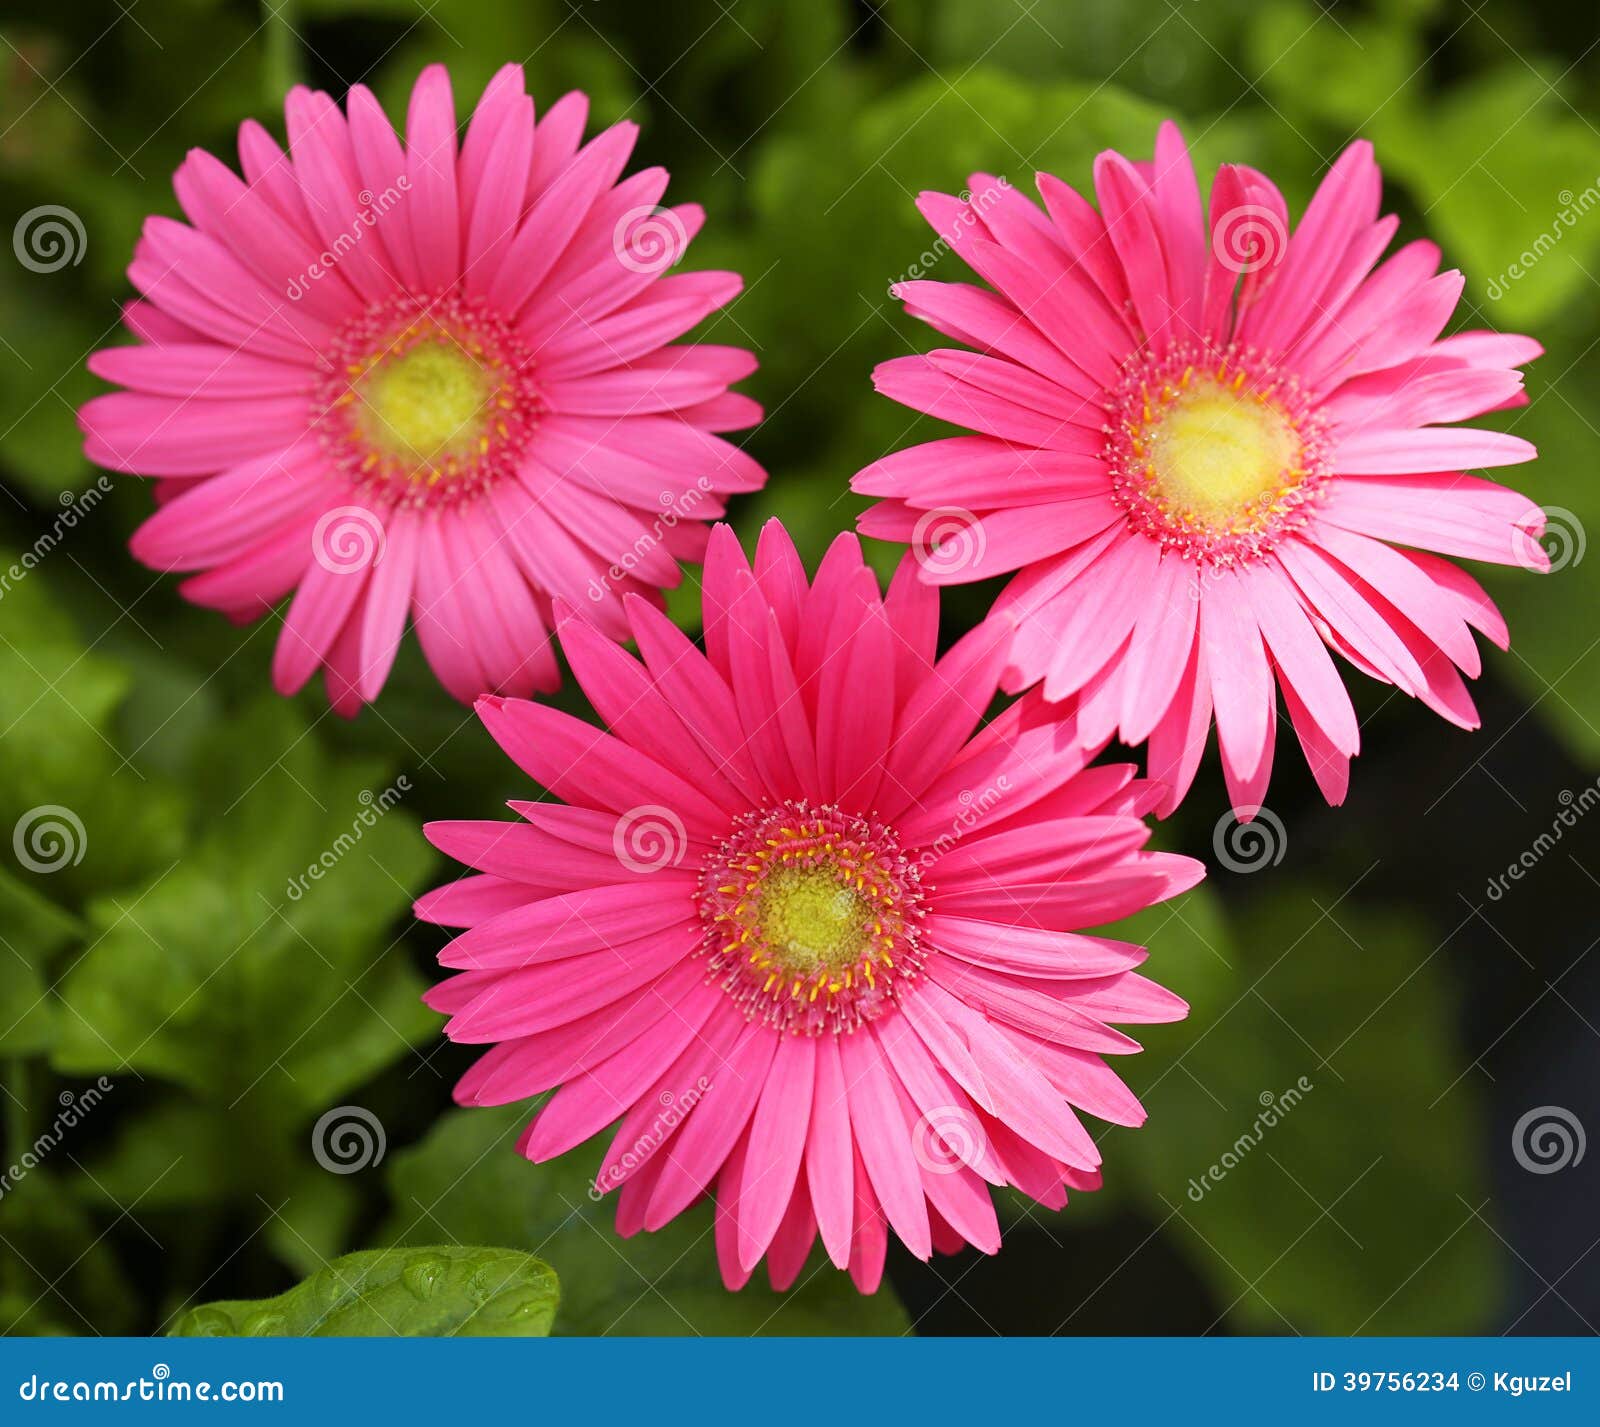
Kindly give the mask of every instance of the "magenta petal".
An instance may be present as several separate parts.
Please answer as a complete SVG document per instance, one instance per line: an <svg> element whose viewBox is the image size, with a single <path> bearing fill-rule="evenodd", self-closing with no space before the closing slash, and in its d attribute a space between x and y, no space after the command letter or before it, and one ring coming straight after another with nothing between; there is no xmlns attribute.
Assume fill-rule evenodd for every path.
<svg viewBox="0 0 1600 1427"><path fill-rule="evenodd" d="M476 873L418 901L419 917L464 928L439 955L462 972L427 993L454 1040L491 1046L456 1090L463 1104L494 1104L554 1090L520 1144L528 1156L548 1159L615 1122L595 1191L619 1190L618 1233L655 1230L709 1193L716 1197L716 1254L728 1285L742 1285L763 1257L779 1291L797 1281L816 1237L864 1293L879 1286L890 1232L917 1255L999 1247L999 1224L987 1185L1013 1184L1048 1206L1097 1181L1098 1153L1077 1112L1132 1125L1143 1110L1098 1056L1138 1049L1112 1022L1155 1022L1183 1015L1184 1003L1130 972L1145 950L1082 930L1182 893L1204 870L1190 859L1146 851L1145 815L1161 792L1125 764L1090 768L1075 716L1030 694L980 728L1008 650L1009 623L985 625L935 663L937 597L908 560L885 599L851 535L838 538L811 582L786 531L766 529L752 566L725 528L709 542L704 594L709 655L639 600L626 607L643 659L633 660L566 603L555 612L571 662L605 728L517 699L482 699L487 729L554 801L512 800L522 822L430 822L428 838ZM1435 674L1429 694L1450 707L1449 681ZM1485 619L1464 588L1451 592L1458 608ZM336 642L329 659L338 679L346 656Z"/></svg>
<svg viewBox="0 0 1600 1427"><path fill-rule="evenodd" d="M1517 435L1447 425L1525 402L1519 368L1541 351L1531 338L1474 331L1444 336L1464 290L1463 274L1439 271L1439 249L1423 239L1383 257L1402 224L1381 212L1381 179L1370 144L1357 140L1335 162L1297 224L1270 178L1247 167L1225 164L1212 183L1208 213L1181 133L1165 123L1148 163L1105 152L1094 163L1095 205L1054 177L1038 176L1044 212L998 180L976 173L962 197L923 192L916 205L941 238L990 288L914 279L892 289L910 313L972 349L893 358L874 373L880 392L968 431L882 456L855 476L854 488L878 502L858 519L862 534L911 546L928 582L956 585L1015 571L996 607L1017 622L1004 687L1071 703L1082 742L1146 742L1170 813L1191 786L1214 713L1225 779L1241 811L1266 798L1275 740L1275 686L1293 690L1301 721L1319 719L1341 767L1314 753L1325 788L1339 788L1357 741L1350 703L1327 651L1416 695L1451 722L1476 720L1455 668L1473 674L1480 664L1466 625L1501 626L1482 600L1415 554L1384 551L1376 542L1545 570L1544 515L1532 501L1461 472L1531 460L1535 450ZM1344 572L1315 552L1328 529L1362 570Z"/></svg>
<svg viewBox="0 0 1600 1427"><path fill-rule="evenodd" d="M740 1268L751 1269L768 1250L794 1191L805 1148L817 1058L816 1044L808 1038L786 1037L779 1042L750 1127L748 1166L741 1191L738 1230Z"/></svg>
<svg viewBox="0 0 1600 1427"><path fill-rule="evenodd" d="M559 101L536 125L521 66L503 65L487 86L460 144L449 71L430 64L414 84L401 137L369 89L355 85L344 102L297 85L285 99L288 153L253 119L239 129L240 175L210 153L191 151L173 180L185 221L154 215L145 222L128 273L141 298L126 307L127 326L145 345L93 353L90 369L121 388L86 402L80 412L87 456L110 469L157 477L158 516L137 537L135 552L162 569L198 571L181 592L242 622L294 594L274 679L295 689L321 667L337 710L350 715L381 692L410 616L430 667L456 699L553 691L560 673L548 636L554 600L590 608L608 635L624 637L623 598L676 586L731 492L759 489L766 472L718 433L753 425L761 408L729 387L755 367L741 348L673 344L739 291L736 273L666 274L705 219L693 204L659 208L668 178L660 168L625 176L636 128L620 123L581 148L589 102L579 93ZM363 512L380 547L344 587L331 586L290 548L323 518L339 524L350 510ZM487 394L458 413L411 400L412 382L433 383L454 367L440 390ZM264 468L282 457L289 483L267 483ZM657 235L671 256L655 262Z"/></svg>
<svg viewBox="0 0 1600 1427"><path fill-rule="evenodd" d="M915 1256L926 1260L932 1253L926 1205L912 1148L910 1130L896 1093L892 1073L875 1041L865 1036L849 1036L840 1041L853 1129L872 1188L893 1229Z"/></svg>

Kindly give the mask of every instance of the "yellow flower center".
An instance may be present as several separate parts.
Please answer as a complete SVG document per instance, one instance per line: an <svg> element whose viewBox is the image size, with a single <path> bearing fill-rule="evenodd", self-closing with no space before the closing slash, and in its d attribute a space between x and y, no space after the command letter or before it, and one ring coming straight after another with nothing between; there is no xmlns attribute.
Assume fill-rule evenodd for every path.
<svg viewBox="0 0 1600 1427"><path fill-rule="evenodd" d="M337 468L377 500L422 508L471 500L498 481L516 475L544 405L533 379L533 358L513 330L485 306L451 295L422 298L405 295L365 311L343 327L320 360L322 371L314 396L314 420L323 446Z"/></svg>
<svg viewBox="0 0 1600 1427"><path fill-rule="evenodd" d="M1214 529L1238 529L1269 513L1285 490L1298 483L1299 436L1286 414L1266 396L1241 392L1208 378L1197 380L1161 407L1147 430L1145 446L1156 490L1178 520Z"/></svg>
<svg viewBox="0 0 1600 1427"><path fill-rule="evenodd" d="M452 457L467 457L478 453L493 404L496 385L481 364L447 338L420 343L374 366L356 386L355 427L360 438L373 448L412 468L435 467Z"/></svg>
<svg viewBox="0 0 1600 1427"><path fill-rule="evenodd" d="M1180 345L1159 358L1136 357L1113 397L1114 422L1108 427L1107 454L1114 496L1125 510L1133 528L1182 556L1218 565L1256 559L1303 525L1328 475L1325 421L1299 385L1251 353Z"/></svg>
<svg viewBox="0 0 1600 1427"><path fill-rule="evenodd" d="M769 873L761 888L757 920L774 962L790 973L808 974L822 970L839 971L859 960L869 944L868 921L873 908L852 888L842 885L839 871L829 866L803 869L780 869Z"/></svg>
<svg viewBox="0 0 1600 1427"><path fill-rule="evenodd" d="M894 832L874 820L803 802L787 802L742 815L702 869L699 902L706 934L703 949L712 974L750 1019L800 1034L847 1032L886 1013L916 980L923 960L919 933L924 912L918 868L902 851Z"/></svg>

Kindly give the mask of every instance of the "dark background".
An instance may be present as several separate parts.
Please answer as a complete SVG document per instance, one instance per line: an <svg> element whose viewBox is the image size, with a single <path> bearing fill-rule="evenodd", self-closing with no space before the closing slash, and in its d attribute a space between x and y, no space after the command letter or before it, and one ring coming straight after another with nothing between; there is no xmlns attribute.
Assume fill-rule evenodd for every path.
<svg viewBox="0 0 1600 1427"><path fill-rule="evenodd" d="M47 805L71 811L82 858L47 874L22 866L0 838L0 1096L11 1166L102 1075L111 1086L0 1199L0 1329L18 1333L158 1332L187 1304L275 1294L350 1249L387 1244L487 1243L537 1252L562 1276L562 1332L1589 1333L1600 1319L1596 1151L1543 1174L1514 1129L1531 1110L1600 1129L1600 967L1595 963L1600 709L1596 581L1584 530L1594 517L1600 152L1597 34L1568 5L1141 0L1131 3L541 0L7 2L0 26L0 212L9 227L43 204L67 208L83 226L79 261L41 274L0 253L0 569L43 541L35 567L0 591L0 832ZM688 265L739 269L748 290L707 332L757 350L767 421L748 438L772 484L733 511L742 535L779 513L812 561L860 509L846 482L860 465L930 432L869 390L874 362L933 344L885 292L930 245L911 198L986 170L1026 188L1041 167L1081 185L1100 147L1147 157L1161 117L1179 118L1205 175L1230 159L1268 170L1299 213L1318 176L1351 137L1373 139L1404 239L1428 234L1468 276L1460 323L1534 332L1550 351L1529 373L1530 407L1502 418L1544 454L1511 476L1550 510L1555 574L1479 570L1512 624L1512 651L1486 650L1475 735L1352 673L1365 743L1346 808L1326 810L1286 738L1270 797L1269 866L1237 873L1214 756L1161 839L1214 865L1206 887L1140 921L1154 975L1192 1001L1187 1023L1151 1029L1126 1075L1151 1112L1145 1128L1104 1132L1107 1188L1054 1215L1006 1200L1006 1250L921 1265L892 1252L889 1288L865 1303L824 1268L790 1297L719 1289L704 1211L645 1241L619 1242L584 1187L598 1153L535 1169L509 1148L525 1112L450 1111L449 1086L469 1061L417 1002L440 938L407 920L408 898L446 874L417 831L428 817L480 817L527 789L407 650L381 703L347 726L309 694L285 704L268 687L275 620L237 631L131 561L124 542L150 505L137 480L94 491L72 413L96 388L82 357L113 337L129 253L146 212L176 213L169 175L189 145L232 157L236 125L253 114L279 134L286 86L371 84L395 115L422 64L447 62L462 115L505 60L523 61L540 110L574 85L591 93L597 123L628 115L644 126L635 164L666 163L674 197L708 209ZM313 1124L336 1106L361 1107L383 1126L385 1155L354 1175L330 1174L312 1155ZM303 900L286 886L401 776L404 796ZM1197 1201L1189 1190L1301 1076L1314 1088ZM946 598L947 639L981 615L993 586ZM688 628L699 619L692 575L672 606ZM1490 882L1520 858L1532 864L1496 898Z"/></svg>

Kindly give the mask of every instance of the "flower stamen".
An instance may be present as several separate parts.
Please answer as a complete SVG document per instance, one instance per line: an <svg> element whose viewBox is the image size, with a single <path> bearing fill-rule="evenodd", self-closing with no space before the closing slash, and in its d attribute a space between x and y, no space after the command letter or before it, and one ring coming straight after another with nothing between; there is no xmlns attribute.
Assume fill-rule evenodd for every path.
<svg viewBox="0 0 1600 1427"><path fill-rule="evenodd" d="M533 359L507 323L478 303L450 295L424 299L405 296L376 305L343 329L320 362L321 374L314 397L313 419L327 453L346 475L380 499L418 506L459 503L515 470L543 406L531 378Z"/></svg>
<svg viewBox="0 0 1600 1427"><path fill-rule="evenodd" d="M1127 513L1131 527L1184 557L1216 565L1232 565L1264 555L1285 535L1301 529L1327 478L1325 423L1297 382L1249 349L1179 344L1160 359L1136 353L1111 403L1117 414L1106 433L1114 497Z"/></svg>
<svg viewBox="0 0 1600 1427"><path fill-rule="evenodd" d="M802 1034L849 1031L889 1010L921 968L920 927L924 912L918 871L889 829L870 819L796 801L745 814L703 867L699 900L706 933L703 951L711 971L750 1019Z"/></svg>

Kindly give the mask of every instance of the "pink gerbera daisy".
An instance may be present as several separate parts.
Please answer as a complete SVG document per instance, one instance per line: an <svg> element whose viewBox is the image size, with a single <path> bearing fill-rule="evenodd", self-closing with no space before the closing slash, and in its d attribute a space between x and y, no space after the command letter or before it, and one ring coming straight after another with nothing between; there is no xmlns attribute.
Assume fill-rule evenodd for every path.
<svg viewBox="0 0 1600 1427"><path fill-rule="evenodd" d="M998 603L1019 625L1006 688L1042 684L1046 699L1076 698L1083 738L1149 742L1149 771L1169 786L1160 813L1173 809L1190 786L1214 716L1231 801L1244 814L1259 806L1271 773L1277 689L1324 796L1341 802L1358 742L1357 719L1329 648L1366 673L1416 696L1453 723L1474 728L1478 718L1460 675L1480 672L1473 628L1505 648L1506 627L1478 584L1440 554L1546 568L1542 511L1520 494L1462 471L1529 460L1535 448L1512 434L1439 425L1522 403L1520 366L1541 352L1530 338L1471 331L1440 338L1463 288L1459 272L1438 273L1439 249L1415 240L1378 265L1399 220L1379 215L1381 178L1368 143L1353 143L1329 172L1291 236L1279 191L1254 169L1225 165L1211 188L1209 219L1181 135L1163 124L1152 164L1104 152L1093 170L1099 210L1053 176L1037 176L1045 212L997 178L975 174L968 199L925 193L918 206L949 246L993 288L916 280L896 286L909 311L971 347L888 361L875 372L879 390L905 405L981 433L932 442L888 456L857 474L855 490L885 499L862 519L862 532L912 543L923 552L924 578L944 584L1018 571Z"/></svg>
<svg viewBox="0 0 1600 1427"><path fill-rule="evenodd" d="M707 1193L715 1195L718 1257L728 1286L741 1287L764 1254L775 1287L793 1282L816 1238L865 1292L878 1286L890 1227L915 1255L999 1247L999 1228L986 1184L1011 1184L1051 1208L1098 1182L1099 1153L1074 1109L1131 1126L1144 1112L1102 1057L1139 1048L1107 1023L1179 1019L1185 1003L1133 972L1144 950L1077 930L1121 917L1191 887L1203 869L1189 858L1142 850L1155 789L1126 766L1090 767L1070 715L1030 696L976 731L997 687L1007 634L991 622L936 658L937 595L906 561L884 598L852 535L839 536L810 584L786 533L774 521L761 535L753 572L727 526L715 528L705 570L705 654L643 600L627 602L642 665L570 612L560 627L564 653L610 733L536 703L484 698L479 715L512 760L566 803L513 802L524 822L433 823L434 845L479 871L419 901L420 918L466 930L440 956L460 973L430 993L455 1040L494 1044L456 1091L464 1104L512 1102L560 1086L522 1137L521 1152L545 1161L621 1120L594 1187L619 1190L618 1231L657 1229Z"/></svg>
<svg viewBox="0 0 1600 1427"><path fill-rule="evenodd" d="M621 179L637 126L621 122L582 145L588 99L569 93L536 123L520 66L508 65L490 82L460 141L445 68L426 68L412 92L403 146L370 91L355 86L343 113L328 95L298 87L287 97L287 154L253 121L240 130L241 178L208 152L192 151L173 182L188 223L149 217L128 275L142 294L125 316L140 344L95 353L91 370L128 390L90 400L81 411L88 456L109 468L157 477L158 512L134 534L133 553L155 569L193 571L181 593L243 622L259 617L292 591L272 666L277 689L292 694L321 666L334 707L349 714L380 692L409 616L436 676L458 698L553 689L559 679L549 637L552 597L564 596L620 635L622 596L677 584L680 559L699 559L725 493L759 487L764 474L750 458L712 433L753 425L760 408L727 388L756 365L746 350L671 343L739 292L739 276L721 271L664 276L704 218L698 206L658 208L668 177L659 167Z"/></svg>

